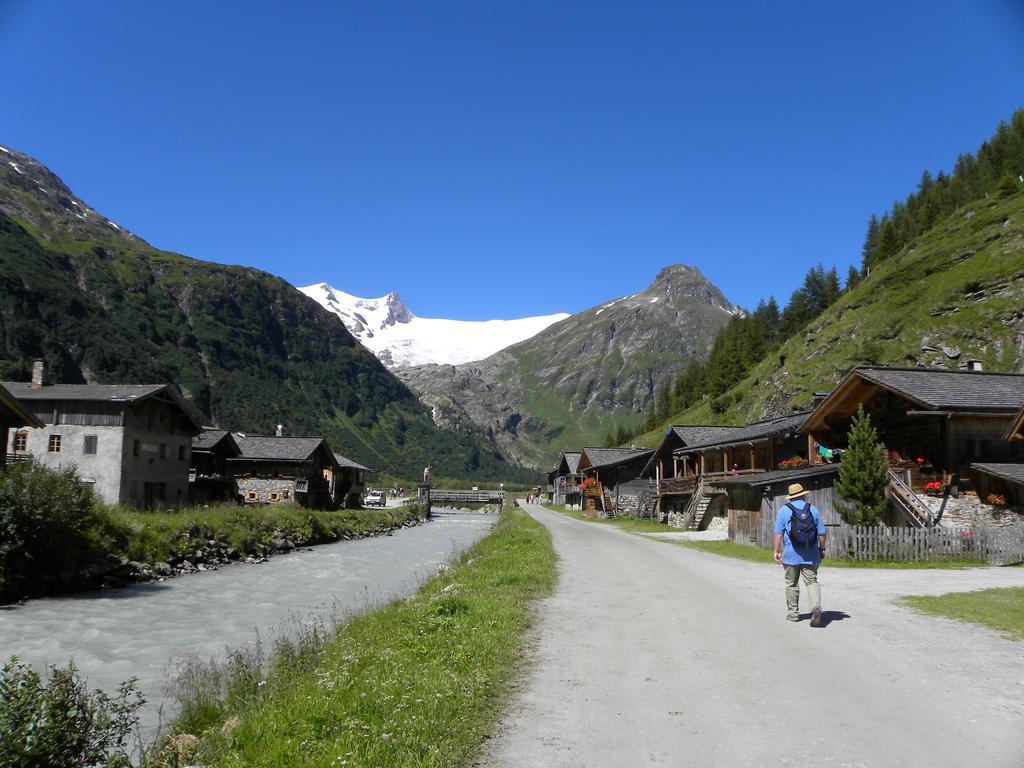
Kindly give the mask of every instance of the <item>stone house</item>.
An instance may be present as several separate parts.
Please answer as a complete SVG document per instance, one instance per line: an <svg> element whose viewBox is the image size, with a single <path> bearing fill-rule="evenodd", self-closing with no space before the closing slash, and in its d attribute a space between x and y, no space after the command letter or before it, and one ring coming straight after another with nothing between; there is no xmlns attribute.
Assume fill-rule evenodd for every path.
<svg viewBox="0 0 1024 768"><path fill-rule="evenodd" d="M233 436L240 451L238 456L227 458L228 469L235 482L242 504L269 504L292 501L307 507L319 509L335 509L341 504L349 490L344 484L345 474L323 437L286 437L248 436L238 433Z"/></svg>
<svg viewBox="0 0 1024 768"><path fill-rule="evenodd" d="M82 385L66 384L44 385L42 365L37 362L31 383L3 383L2 387L43 426L19 429L12 434L7 444L10 454L17 457L28 456L36 463L52 468L74 466L82 482L91 484L100 498L107 503L146 508L181 507L188 503L190 454L192 438L202 430L176 391L168 385Z"/></svg>

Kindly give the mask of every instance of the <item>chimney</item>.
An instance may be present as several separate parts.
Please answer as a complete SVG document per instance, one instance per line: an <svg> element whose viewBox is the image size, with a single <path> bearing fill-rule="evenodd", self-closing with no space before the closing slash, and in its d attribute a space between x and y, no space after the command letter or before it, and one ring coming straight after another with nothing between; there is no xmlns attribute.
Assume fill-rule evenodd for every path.
<svg viewBox="0 0 1024 768"><path fill-rule="evenodd" d="M33 360L32 377L30 387L35 389L43 386L45 367L44 360L40 359Z"/></svg>
<svg viewBox="0 0 1024 768"><path fill-rule="evenodd" d="M967 370L970 372L983 372L983 367L982 362L977 360L967 360Z"/></svg>

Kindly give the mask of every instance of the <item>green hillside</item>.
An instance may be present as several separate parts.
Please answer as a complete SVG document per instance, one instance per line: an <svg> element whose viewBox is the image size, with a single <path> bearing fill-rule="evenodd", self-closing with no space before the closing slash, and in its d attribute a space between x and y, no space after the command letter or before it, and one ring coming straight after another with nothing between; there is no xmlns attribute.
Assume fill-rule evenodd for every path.
<svg viewBox="0 0 1024 768"><path fill-rule="evenodd" d="M647 446L659 443L666 423L738 423L809 406L815 391L829 391L848 368L865 363L957 369L965 367L967 360L980 360L987 371L1024 372L1024 181L1024 111L1019 111L973 154L960 154L952 174L924 172L916 190L880 218L872 215L863 248L863 269L851 271L845 291L840 289L834 271L813 270L780 316L774 301L761 305L750 317L734 320L718 338L706 364L692 368L676 381L674 415L640 438Z"/></svg>
<svg viewBox="0 0 1024 768"><path fill-rule="evenodd" d="M0 164L0 380L27 380L33 357L45 358L50 382L138 383L175 382L204 422L242 431L272 434L276 424L283 423L288 434L325 434L336 450L370 466L413 479L431 461L438 476L504 480L532 480L527 471L511 466L482 441L437 429L426 407L347 332L342 323L283 280L255 269L209 263L158 250L113 224L80 201L46 167L19 153L5 151L13 161Z"/></svg>
<svg viewBox="0 0 1024 768"><path fill-rule="evenodd" d="M907 245L903 251L878 265L861 283L841 297L808 326L758 363L739 384L714 400L709 398L670 419L676 423L738 423L809 406L815 391L829 391L847 369L865 363L957 369L970 360L980 360L987 371L1024 372L1024 191L999 200L993 198L965 206ZM654 445L661 440L661 428L642 437L645 445Z"/></svg>

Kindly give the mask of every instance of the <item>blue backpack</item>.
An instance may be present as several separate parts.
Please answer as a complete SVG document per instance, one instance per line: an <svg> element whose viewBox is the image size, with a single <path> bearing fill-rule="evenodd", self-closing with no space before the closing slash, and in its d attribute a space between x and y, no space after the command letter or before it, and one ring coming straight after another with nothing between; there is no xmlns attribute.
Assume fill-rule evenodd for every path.
<svg viewBox="0 0 1024 768"><path fill-rule="evenodd" d="M817 545L818 541L818 528L811 511L811 507L808 503L802 509L798 509L790 502L785 505L791 510L791 517L789 529L789 535L792 546L796 549L808 550Z"/></svg>

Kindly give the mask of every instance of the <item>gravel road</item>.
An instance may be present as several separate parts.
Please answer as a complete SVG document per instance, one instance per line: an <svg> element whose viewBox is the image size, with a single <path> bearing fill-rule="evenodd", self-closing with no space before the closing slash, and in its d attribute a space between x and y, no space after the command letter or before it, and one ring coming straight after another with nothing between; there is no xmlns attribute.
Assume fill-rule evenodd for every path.
<svg viewBox="0 0 1024 768"><path fill-rule="evenodd" d="M781 567L738 561L580 521L531 505L527 510L550 530L559 556L560 583L553 598L543 601L533 639L532 664L480 763L485 768L629 767L662 764L677 766L902 766L1024 766L1024 644L980 627L914 613L891 602L896 596L1024 585L1024 568L914 571L821 568L825 628L786 621Z"/></svg>

